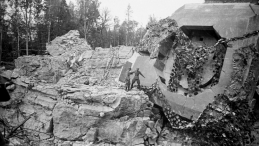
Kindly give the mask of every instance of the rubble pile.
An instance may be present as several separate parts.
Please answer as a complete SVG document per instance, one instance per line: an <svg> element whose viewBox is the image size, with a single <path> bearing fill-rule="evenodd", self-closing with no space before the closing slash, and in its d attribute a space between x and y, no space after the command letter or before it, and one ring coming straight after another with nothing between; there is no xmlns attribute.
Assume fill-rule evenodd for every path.
<svg viewBox="0 0 259 146"><path fill-rule="evenodd" d="M1 103L0 107L1 115L5 117L6 122L13 128L23 122L26 118L31 117L25 123L22 128L31 137L20 139L14 136L11 140L17 142L17 145L25 145L29 143L32 145L69 145L73 146L96 145L101 145L107 143L115 145L153 145L165 143L173 143L178 142L173 139L168 142L167 137L171 139L169 129L163 127L163 121L158 110L154 108L147 95L142 91L134 90L127 92L122 89L114 87L97 86L92 86L81 84L59 86L54 84L42 83L33 86L31 89L22 85L16 85L16 89L10 93L12 99L5 103Z"/></svg>
<svg viewBox="0 0 259 146"><path fill-rule="evenodd" d="M62 84L83 83L92 85L98 83L99 85L101 80L103 85L111 84L115 85L114 79L116 78L119 73L121 67L132 54L132 47L126 47L124 46L108 48L97 48L94 50L90 47L84 39L79 38L79 31L72 30L66 34L55 39L49 44L47 44L47 50L50 55L38 56L29 56L19 57L15 62L16 67L13 72L17 77L18 73L21 77L14 81L21 83L23 83L19 80L24 80L24 77L30 78L26 82L30 82L29 80L33 80L33 82L42 82ZM102 80L105 77L106 80Z"/></svg>
<svg viewBox="0 0 259 146"><path fill-rule="evenodd" d="M85 51L86 50L91 50L91 48L89 44L82 38L79 38L80 35L78 30L72 30L67 33L68 34L62 35L64 36L57 37L48 44L46 45L47 51L51 56L61 56L66 58L72 54L75 53L79 54Z"/></svg>
<svg viewBox="0 0 259 146"><path fill-rule="evenodd" d="M116 78L119 72L121 67L132 54L132 47L121 46L108 48L97 48L93 49L89 46L85 40L79 37L79 32L76 30L71 30L66 34L62 36L56 38L49 44L47 44L47 50L51 56L58 60L59 60L65 64L66 68L63 72L67 75L63 78L61 82L65 83L76 82L84 82L87 84L89 83L88 79L94 83L92 84L98 83L102 80L103 85L111 84L115 85L114 79ZM104 76L107 80L103 80ZM106 77L109 76L109 78Z"/></svg>
<svg viewBox="0 0 259 146"><path fill-rule="evenodd" d="M251 46L241 48L235 52L233 59L233 73L231 85L226 88L226 92L215 97L215 102L209 104L196 121L182 117L172 110L161 90L157 82L150 87L142 87L143 91L133 89L127 92L114 81L118 76L120 68L132 54L132 47L116 47L91 49L85 40L78 38L78 31L71 31L67 34L57 38L47 45L47 49L50 55L38 56L27 56L19 57L15 62L16 68L12 71L8 70L2 71L0 75L11 82L15 83L15 87L10 91L11 100L0 104L0 130L6 129L11 145L29 145L49 146L53 145L64 146L107 145L126 146L130 145L134 146L177 145L212 145L238 145L252 142L251 130L256 133L255 118L249 107L249 101L245 98L250 92L254 73L257 68L251 70L247 73L248 79L242 87L239 81L244 72L245 60L258 57L258 52ZM166 42L172 45L175 50L176 55L185 54L185 58L178 56L176 62L178 66L172 73L176 73L174 79L184 70L191 74L200 69L201 64L205 61L209 51L202 47L194 48L186 36L178 29L175 21L170 19L163 19L157 24L153 24L149 29L138 51L151 53L151 58L158 57L160 45ZM191 55L204 56L203 60L199 60ZM161 107L154 104L157 99L162 102ZM217 55L221 58L215 58L216 62L222 61L222 55ZM254 59L251 64L254 65L258 63L258 59ZM194 74L191 78L196 82L198 77ZM222 66L218 65L216 75ZM176 85L178 80L170 80ZM193 59L188 60L188 56ZM213 51L220 52L217 49Z"/></svg>
<svg viewBox="0 0 259 146"><path fill-rule="evenodd" d="M89 47L85 41L79 39L76 31L70 31L69 33L54 40L48 46L49 55L39 56L27 56L19 57L15 62L16 69L12 70L3 70L0 75L14 84L15 88L10 92L11 100L0 104L0 113L1 121L0 128L2 132L4 128L8 135L16 126L20 127L9 137L10 145L27 145L52 146L50 145L69 146L102 145L108 144L113 145L134 145L138 146L149 145L156 145L159 143L173 143L178 141L173 141L167 142L166 136L170 133L168 129L164 128L164 123L158 110L153 107L153 103L149 101L149 97L142 91L133 89L129 92L124 91L124 88L116 87L114 79L118 76L121 65L132 55L130 47L122 47L104 49L99 47L93 50ZM103 86L106 81L108 86ZM165 138L159 138L161 134ZM114 84L110 83L112 79Z"/></svg>
<svg viewBox="0 0 259 146"><path fill-rule="evenodd" d="M29 80L33 80L33 82L40 82L57 83L61 77L65 74L68 69L68 68L65 63L65 62L57 58L49 56L25 56L23 57L19 57L19 58L15 60L15 64L16 68L13 71L11 79L12 78L17 78L17 80L15 80L18 84L22 84L21 80L27 78L29 79L25 82L29 83L30 81Z"/></svg>
<svg viewBox="0 0 259 146"><path fill-rule="evenodd" d="M171 37L174 39L175 36L181 33L177 26L177 22L176 21L172 19L167 18L159 21L159 23L153 23L148 26L147 27L147 33L146 33L141 41L141 42L137 49L138 52L146 52L150 53L150 59L158 57L160 47L162 46L160 45L166 42L170 42L172 38Z"/></svg>

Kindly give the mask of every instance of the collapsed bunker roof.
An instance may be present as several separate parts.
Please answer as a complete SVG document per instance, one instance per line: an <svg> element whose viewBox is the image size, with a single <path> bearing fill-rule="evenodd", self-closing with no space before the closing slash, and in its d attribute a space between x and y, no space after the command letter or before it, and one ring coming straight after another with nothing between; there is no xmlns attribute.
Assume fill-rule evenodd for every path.
<svg viewBox="0 0 259 146"><path fill-rule="evenodd" d="M173 112L186 118L194 120L198 119L200 114L205 110L208 104L212 103L218 94L228 94L231 99L241 98L241 95L236 93L238 89L242 91L245 86L249 86L249 91L245 95L251 100L254 94L256 81L258 80L258 65L255 63L258 58L250 52L258 51L258 35L231 42L231 47L226 44L221 44L214 46L220 38L228 38L239 37L254 31L259 30L259 18L257 14L259 13L259 6L248 3L206 3L204 4L188 4L180 8L171 16L147 27L147 32L144 37L137 50L141 54L150 54L146 57L146 61L142 55L142 59L137 59L132 66L140 68L140 70L150 74L156 74L157 78L148 81L149 85L143 78L139 79L148 86L158 78L160 91L166 96L164 101L155 97L154 102L162 107L166 101ZM239 70L242 70L242 74L237 77L242 78L241 83L235 83L236 64L240 67ZM240 56L246 56L243 61L248 63L243 66L236 62L236 58L240 58ZM156 72L145 71L147 64ZM144 61L149 63L142 65ZM246 84L248 81L250 85Z"/></svg>

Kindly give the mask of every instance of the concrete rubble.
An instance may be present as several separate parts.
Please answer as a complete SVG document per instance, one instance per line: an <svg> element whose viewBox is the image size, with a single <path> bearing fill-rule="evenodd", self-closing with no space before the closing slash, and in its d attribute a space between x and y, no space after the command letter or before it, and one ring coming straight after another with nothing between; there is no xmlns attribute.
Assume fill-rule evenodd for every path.
<svg viewBox="0 0 259 146"><path fill-rule="evenodd" d="M10 92L11 100L0 104L0 116L8 123L8 127L14 127L23 122L26 118L30 117L21 128L28 136L22 139L18 135L10 138L10 145L23 145L55 146L116 145L121 146L134 145L138 146L147 145L168 145L173 144L173 141L168 142L166 136L170 133L168 129L164 128L162 117L158 111L149 100L149 97L142 91L136 89L126 92L123 87L114 81L118 76L121 66L132 54L131 47L104 48L99 48L92 50L85 40L80 39L77 31L71 31L65 35L58 37L49 44L47 44L47 50L50 55L38 56L27 56L19 57L15 62L15 69L11 71L9 70L3 70L0 75L13 82L15 86L14 90ZM159 137L163 132L164 138ZM0 126L2 132L4 127ZM160 117L159 119L153 117Z"/></svg>
<svg viewBox="0 0 259 146"><path fill-rule="evenodd" d="M218 40L215 36L215 43L206 48L206 45L195 46L199 43L195 39L194 33L190 33L190 39L184 25L180 29L175 20L171 18L167 18L159 21L159 22L148 27L148 30L142 41L141 45L137 51L144 54L149 54L149 59L156 59L157 66L152 64L149 68L154 66L157 74L160 78L157 83L157 87L153 88L154 103L162 107L165 115L170 122L171 126L176 129L180 129L201 145L239 145L255 143L254 138L258 138L258 134L254 135L254 124L259 121L255 117L254 111L258 110L258 106L252 106L258 98L253 95L258 76L258 54L258 39L246 37L247 40L255 40L250 45L244 44L235 48L227 49L221 44L214 46ZM238 39L243 37L228 38L238 45ZM206 69L207 65L213 65L217 65L210 68L217 68L210 71ZM200 79L206 79L207 84L203 85ZM143 65L139 70L147 70L146 65ZM183 92L178 92L178 86L182 89ZM251 36L249 32L243 36ZM171 69L170 78L168 78L168 74ZM200 32L197 37L201 37L202 33ZM254 60L249 63L245 60ZM195 113L197 108L200 113ZM135 64L140 64L140 62L135 62ZM227 77L228 73L232 77ZM240 78L244 82L239 82ZM184 77L187 73L188 78ZM197 28L192 31L194 31L201 28ZM256 29L254 33L258 34ZM207 60L211 58L212 62ZM211 78L210 82L207 81Z"/></svg>
<svg viewBox="0 0 259 146"><path fill-rule="evenodd" d="M29 117L30 117L10 140L10 146L22 146L26 145L45 146L134 146L168 146L193 145L193 141L190 139L188 134L184 134L179 130L172 131L172 122L169 117L174 113L167 114L167 111L150 101L155 95L158 99L162 94L156 88L153 93L148 93L147 90L142 91L134 88L127 93L122 85L117 79L122 66L133 53L133 48L124 46L107 48L97 48L94 50L89 46L85 40L79 38L78 31L70 31L66 35L58 37L49 44L47 44L47 50L50 55L36 56L23 56L15 60L15 70L7 70L1 69L0 75L14 84L10 92L11 100L0 104L0 116L7 125L6 126L0 125L1 132L4 128L9 132ZM159 44L162 40L170 38L174 27L163 25L162 35L154 39L153 44ZM137 51L147 51L155 58L158 54L158 48L147 42L143 42L145 46ZM258 132L258 124L255 124L253 134Z"/></svg>

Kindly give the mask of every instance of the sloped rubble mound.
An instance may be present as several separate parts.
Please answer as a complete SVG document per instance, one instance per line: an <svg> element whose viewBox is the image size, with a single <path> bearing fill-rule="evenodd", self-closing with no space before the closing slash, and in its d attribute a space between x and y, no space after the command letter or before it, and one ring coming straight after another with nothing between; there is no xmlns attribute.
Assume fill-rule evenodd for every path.
<svg viewBox="0 0 259 146"><path fill-rule="evenodd" d="M13 70L5 70L0 73L4 78L15 84L14 88L10 90L11 100L0 104L0 131L5 130L5 138L11 141L10 145L24 146L29 145L40 146L44 145L53 146L51 145L70 146L101 145L107 144L116 145L154 145L160 143L172 143L177 141L168 142L159 136L163 133L164 136L169 134L168 129L163 127L164 123L159 109L154 108L147 95L142 91L133 89L129 92L124 91L121 87L111 83L118 76L121 65L132 55L131 48L122 46L114 48L97 48L93 50L88 46L84 40L78 38L76 31L70 31L69 33L54 40L47 48L51 55L37 56L23 56L16 59L15 64L16 68ZM103 86L102 81L108 80L103 77L109 78L107 86ZM74 54L71 52L81 52Z"/></svg>
<svg viewBox="0 0 259 146"><path fill-rule="evenodd" d="M50 55L39 56L22 56L15 60L15 65L16 67L13 72L14 79L21 75L21 78L26 77L35 82L42 82L62 84L78 83L95 84L99 83L104 85L111 84L115 85L114 79L118 76L121 67L132 54L132 47L121 46L117 47L107 48L97 48L94 50L87 44L86 40L79 38L79 34L77 30L71 30L66 34L55 39L49 44L47 44L47 50ZM20 78L16 81L20 80Z"/></svg>
<svg viewBox="0 0 259 146"><path fill-rule="evenodd" d="M40 145L77 145L81 146L90 145L102 145L107 143L114 145L118 144L123 146L134 145L169 144L173 144L180 141L172 137L166 138L171 135L168 128L164 127L164 122L161 114L159 110L154 108L147 95L143 91L135 90L128 92L122 89L116 87L98 86L92 86L81 84L64 85L60 86L55 84L43 83L35 83L33 87L28 84L24 83L24 85L16 85L16 89L10 93L12 99L5 103L0 104L0 111L4 123L0 128L6 128L7 134L26 120L27 120L18 131L16 131L10 136L9 140L17 145ZM170 143L167 139L171 139Z"/></svg>
<svg viewBox="0 0 259 146"><path fill-rule="evenodd" d="M62 36L58 37L57 37L53 40L46 46L47 50L51 56L68 56L74 53L81 53L85 51L86 50L91 50L91 48L89 44L82 38L79 38L80 35L78 30L71 30L66 34Z"/></svg>

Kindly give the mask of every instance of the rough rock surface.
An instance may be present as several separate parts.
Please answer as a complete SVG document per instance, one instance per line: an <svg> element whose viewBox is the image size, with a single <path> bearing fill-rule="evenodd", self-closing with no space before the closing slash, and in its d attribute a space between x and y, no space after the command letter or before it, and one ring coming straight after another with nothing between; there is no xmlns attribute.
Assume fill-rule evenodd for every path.
<svg viewBox="0 0 259 146"><path fill-rule="evenodd" d="M16 88L10 92L11 100L0 104L0 115L6 125L0 124L0 130L6 129L8 133L21 123L26 122L14 133L17 135L11 135L9 139L12 143L9 145L22 145L49 146L53 145L64 146L107 145L143 145L146 143L157 144L156 140L161 132L163 121L157 122L157 118L151 118L160 115L159 113L153 114L153 105L149 100L148 96L142 91L135 89L127 92L113 80L118 76L121 65L132 55L132 47L121 47L104 49L99 47L93 51L84 40L78 38L78 33L75 31L71 31L67 34L57 38L47 45L50 55L40 56L27 56L19 57L15 62L16 68L12 71L6 70L0 74L14 83Z"/></svg>
<svg viewBox="0 0 259 146"><path fill-rule="evenodd" d="M19 57L19 58L15 60L15 64L16 68L13 73L12 76L14 78L21 77L25 77L29 79L30 80L31 79L35 81L42 82L56 83L64 74L68 68L67 67L64 61L63 61L59 58L54 57L50 56L25 56L23 57Z"/></svg>
<svg viewBox="0 0 259 146"><path fill-rule="evenodd" d="M80 34L79 35L79 31L75 30L71 30L66 34L62 36L58 37L57 37L48 44L46 46L47 50L51 56L67 56L67 57L71 55L71 53L81 53L85 51L86 50L91 50L91 48L88 44L83 38L79 38Z"/></svg>
<svg viewBox="0 0 259 146"><path fill-rule="evenodd" d="M1 115L5 115L5 119L13 126L16 126L29 116L31 117L23 126L23 128L29 130L30 134L35 136L33 145L46 145L50 144L71 145L83 145L93 143L111 143L123 145L135 145L144 144L144 141L148 138L146 133L154 139L158 136L153 123L150 119L152 112L151 110L153 105L143 91L141 91L134 89L128 93L122 89L114 87L79 85L61 87L57 89L57 95L44 93L47 87L37 88L37 86L30 90L23 86L16 85L16 90L11 93L12 100L4 104L1 104ZM28 141L17 140L21 145L26 143ZM150 128L152 129L153 133L150 133ZM159 125L159 129L161 129L161 125ZM37 143L38 139L41 143ZM53 135L55 140L53 142Z"/></svg>
<svg viewBox="0 0 259 146"><path fill-rule="evenodd" d="M12 145L24 145L47 146L51 145L66 146L104 145L133 146L159 145L163 146L176 145L180 145L184 142L185 145L193 145L186 135L181 135L181 133L172 131L167 120L163 114L161 109L149 101L149 97L142 91L134 89L129 92L123 91L125 90L113 81L117 76L121 65L130 57L132 48L128 47L120 47L104 49L101 48L91 49L84 40L79 39L76 31L70 31L69 33L54 40L47 46L50 56L26 56L20 57L15 61L16 69L12 71L3 71L0 75L15 82L16 88L9 94L13 97L10 101L0 104L0 117L2 117L0 125L0 130L5 129L9 135L14 128L24 122L24 124L12 135L8 137ZM156 57L156 46L150 50L141 50L148 51ZM258 127L256 123L252 134L257 135ZM156 44L162 40L154 39ZM165 32L165 36L170 32Z"/></svg>
<svg viewBox="0 0 259 146"><path fill-rule="evenodd" d="M12 77L7 77L6 73L2 75L8 78L17 78L15 81L16 83L26 85L22 83L24 82L28 83L31 82L35 83L36 82L64 84L81 83L93 85L98 83L103 80L102 84L114 84L114 80L118 75L121 67L132 54L132 47L127 47L123 46L111 48L97 48L94 50L88 45L86 41L78 37L79 36L78 31L72 30L65 35L56 38L49 44L47 44L47 50L51 55L37 56L26 56L20 57L16 59L15 64L16 68L12 71L8 71L8 74Z"/></svg>

